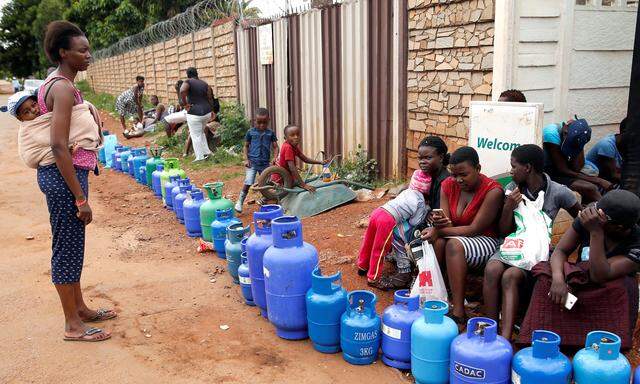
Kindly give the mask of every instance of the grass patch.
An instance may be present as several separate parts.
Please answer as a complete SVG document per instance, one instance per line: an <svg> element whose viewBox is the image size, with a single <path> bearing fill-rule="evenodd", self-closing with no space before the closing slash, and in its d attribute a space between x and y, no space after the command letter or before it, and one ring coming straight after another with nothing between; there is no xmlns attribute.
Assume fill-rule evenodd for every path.
<svg viewBox="0 0 640 384"><path fill-rule="evenodd" d="M116 96L105 93L98 93L94 92L90 85L85 79L76 83L76 87L81 91L83 98L97 107L97 108L117 115L115 108L115 104ZM143 110L147 110L153 108L148 98L148 95L143 95Z"/></svg>

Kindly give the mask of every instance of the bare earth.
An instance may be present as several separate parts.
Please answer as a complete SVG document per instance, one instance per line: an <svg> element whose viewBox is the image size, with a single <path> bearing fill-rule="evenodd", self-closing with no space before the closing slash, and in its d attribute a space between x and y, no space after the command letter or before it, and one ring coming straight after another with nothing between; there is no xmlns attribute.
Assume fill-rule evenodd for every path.
<svg viewBox="0 0 640 384"><path fill-rule="evenodd" d="M116 308L119 318L99 325L113 331L113 339L99 343L63 342L63 316L56 292L50 281L50 229L45 201L37 185L35 171L25 167L17 155L17 123L8 114L0 114L0 161L3 171L0 186L0 245L0 274L2 278L0 318L0 383L284 383L394 383L408 381L403 374L378 362L372 366L358 367L347 364L340 355L324 355L314 351L309 341L290 342L278 338L270 324L259 316L257 309L244 305L238 288L226 273L215 274L215 269L227 266L213 254L200 255L195 252L196 242L186 237L184 229L150 192L126 176L107 171L97 177L91 176L90 198L95 220L88 228L83 284L86 300L95 307ZM306 240L319 247L323 268L328 272L343 270L347 289L365 288L364 282L355 276L353 262L363 230L354 225L380 201L346 206L304 222ZM235 171L239 174L227 182L225 193L237 193L242 180L241 169L223 169L192 174L199 185ZM378 308L380 312L389 302L390 294L383 294ZM247 224L252 208L241 217ZM221 330L220 325L229 325L228 331ZM3 94L0 104L7 102Z"/></svg>

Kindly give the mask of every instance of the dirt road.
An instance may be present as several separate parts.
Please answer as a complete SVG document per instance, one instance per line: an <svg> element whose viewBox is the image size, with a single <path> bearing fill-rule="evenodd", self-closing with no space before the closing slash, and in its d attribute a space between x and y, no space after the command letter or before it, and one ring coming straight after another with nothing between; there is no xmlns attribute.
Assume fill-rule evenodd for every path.
<svg viewBox="0 0 640 384"><path fill-rule="evenodd" d="M184 235L184 229L148 190L132 182L127 176L106 172L98 177L91 177L90 201L94 212L94 222L88 227L85 266L82 280L86 300L96 307L116 308L120 318L100 325L113 331L114 337L103 343L72 343L63 341L63 314L50 279L50 231L44 198L37 186L34 170L27 169L18 158L16 142L17 123L6 114L0 114L0 163L2 167L0 190L0 245L0 274L2 278L0 318L0 383L184 383L394 383L407 381L398 371L385 367L381 362L365 367L355 367L344 362L340 355L323 355L314 351L309 341L287 342L276 337L272 326L259 316L257 309L243 305L239 291L226 274L212 276L216 267L225 267L224 261L212 254L200 255L195 253L195 242ZM372 204L363 204L304 223L321 228L308 237L310 242L329 243L326 247L319 246L327 270L344 269L353 277L351 262L361 231L353 229L346 240L336 239L336 221L347 221L348 229L372 208ZM194 176L203 179L217 176L207 171ZM227 331L220 330L220 325L230 325ZM246 223L250 215L245 213L242 218ZM0 104L6 103L6 96L1 96ZM218 170L218 175L230 170Z"/></svg>

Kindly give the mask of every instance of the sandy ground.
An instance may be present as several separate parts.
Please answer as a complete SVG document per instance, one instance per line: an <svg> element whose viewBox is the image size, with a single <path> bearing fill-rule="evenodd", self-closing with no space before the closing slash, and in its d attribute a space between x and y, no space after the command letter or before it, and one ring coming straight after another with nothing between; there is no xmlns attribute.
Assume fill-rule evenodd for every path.
<svg viewBox="0 0 640 384"><path fill-rule="evenodd" d="M0 245L0 274L2 278L0 318L4 330L0 334L0 383L85 383L201 383L344 383L396 383L408 380L401 373L378 362L372 366L358 367L347 364L339 355L324 355L314 351L309 341L290 342L279 339L270 324L259 316L257 309L244 305L238 288L226 274L214 275L216 267L224 267L225 263L213 254L200 255L195 252L196 243L184 235L184 229L150 192L124 175L107 171L91 179L90 203L94 211L94 222L88 227L85 266L82 281L87 302L96 307L116 308L119 318L100 325L113 331L113 339L100 343L72 343L63 341L63 316L57 295L50 281L50 230L45 200L37 186L35 171L25 167L17 156L16 123L8 114L0 114L0 162L3 166L3 181L0 185ZM352 264L362 231L354 225L380 202L372 202L344 207L304 222L306 240L318 246L325 271L343 270L347 289L364 288L362 280L357 278ZM242 169L220 169L191 175L199 184ZM228 182L227 190L236 194L242 179L238 176ZM390 294L381 295L380 312L389 302ZM248 223L249 211L240 217ZM220 325L230 325L227 331L220 330ZM6 96L0 96L0 104L6 103Z"/></svg>

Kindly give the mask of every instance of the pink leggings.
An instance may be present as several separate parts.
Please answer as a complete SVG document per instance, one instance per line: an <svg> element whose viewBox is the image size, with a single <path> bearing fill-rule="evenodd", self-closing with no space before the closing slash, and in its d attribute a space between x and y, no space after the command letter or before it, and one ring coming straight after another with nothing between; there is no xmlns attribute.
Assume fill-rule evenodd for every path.
<svg viewBox="0 0 640 384"><path fill-rule="evenodd" d="M392 244L392 238L393 230L396 225L394 217L388 212L382 208L378 208L373 211L370 217L368 226L362 243L357 262L357 266L361 269L368 270L367 276L369 280L375 280L379 278L382 272L382 266L385 255L390 251Z"/></svg>

